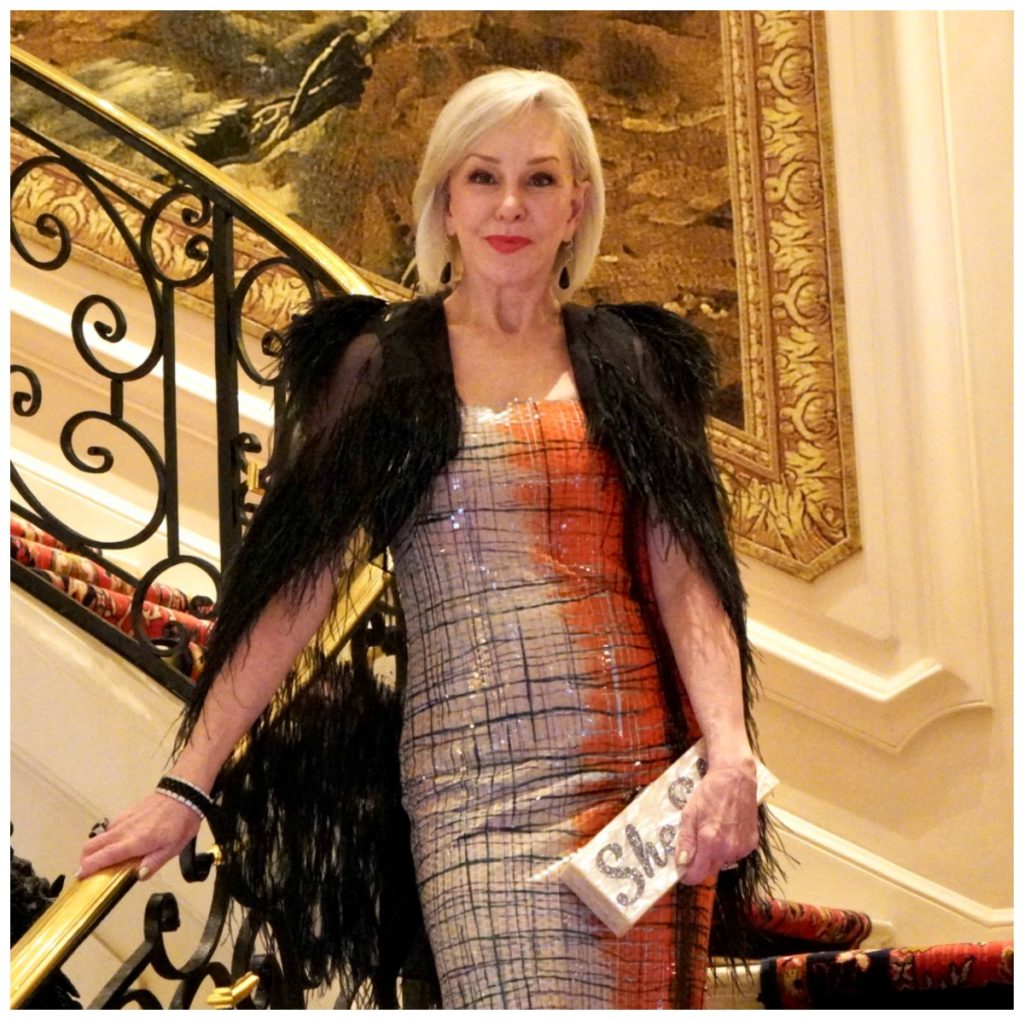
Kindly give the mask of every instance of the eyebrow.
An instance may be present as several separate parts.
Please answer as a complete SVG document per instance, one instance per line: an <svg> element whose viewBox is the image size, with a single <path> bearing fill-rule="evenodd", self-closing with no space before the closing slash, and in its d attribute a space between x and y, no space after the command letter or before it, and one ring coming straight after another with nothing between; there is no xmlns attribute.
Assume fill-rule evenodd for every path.
<svg viewBox="0 0 1024 1020"><path fill-rule="evenodd" d="M541 163L553 161L557 163L561 160L555 155L550 155L548 156L543 156L531 159L527 161L527 165L533 165ZM498 158L485 155L480 153L470 152L465 158L475 157L481 160L496 164L501 162Z"/></svg>

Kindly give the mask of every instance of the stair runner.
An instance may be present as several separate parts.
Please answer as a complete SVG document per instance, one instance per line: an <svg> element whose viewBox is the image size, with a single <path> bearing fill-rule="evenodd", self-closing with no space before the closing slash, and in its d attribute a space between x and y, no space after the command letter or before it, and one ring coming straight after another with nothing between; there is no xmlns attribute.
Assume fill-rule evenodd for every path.
<svg viewBox="0 0 1024 1020"><path fill-rule="evenodd" d="M774 899L757 902L748 913L750 956L760 959L758 1001L766 1008L918 1008L1001 1008L1012 1004L1013 942L969 943L921 948L860 950L871 931L871 919L864 913ZM130 610L135 588L90 559L69 551L66 546L34 525L11 514L11 557L127 635L135 633ZM214 622L201 616L211 608L209 599L190 599L184 592L163 584L150 585L141 610L146 636L154 642L174 638L177 627L184 628L189 636L187 651L175 657L174 664L193 682L201 675L204 649Z"/></svg>
<svg viewBox="0 0 1024 1020"><path fill-rule="evenodd" d="M766 959L760 964L760 1002L768 1009L814 1008L818 1009L881 1008L916 1009L1010 1009L1013 1003L1013 942L995 941L987 943L968 943L922 947L889 948L867 951L816 952Z"/></svg>
<svg viewBox="0 0 1024 1020"><path fill-rule="evenodd" d="M11 514L11 558L31 569L38 576L124 633L132 636L135 632L131 611L135 587L88 558L70 551L65 545L30 522ZM167 585L155 583L147 589L141 612L145 636L153 642L175 642L177 628L183 628L188 636L187 648L173 658L173 666L194 682L202 672L203 653L213 622L200 616L213 605L208 598L190 599L184 592Z"/></svg>

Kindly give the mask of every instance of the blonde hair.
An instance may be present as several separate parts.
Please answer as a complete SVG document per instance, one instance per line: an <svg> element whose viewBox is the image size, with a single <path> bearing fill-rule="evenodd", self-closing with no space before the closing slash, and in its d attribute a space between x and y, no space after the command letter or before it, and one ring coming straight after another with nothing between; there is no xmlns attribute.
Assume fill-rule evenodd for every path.
<svg viewBox="0 0 1024 1020"><path fill-rule="evenodd" d="M441 289L440 275L449 258L445 225L448 176L483 133L532 107L554 112L567 140L575 181L590 181L583 214L570 249L564 245L554 272L568 267L570 286L559 292L565 298L586 279L598 254L604 219L604 186L600 159L587 113L574 87L560 76L547 72L505 68L474 78L455 92L438 116L429 139L413 195L413 213L416 224L416 260L421 292L429 294Z"/></svg>

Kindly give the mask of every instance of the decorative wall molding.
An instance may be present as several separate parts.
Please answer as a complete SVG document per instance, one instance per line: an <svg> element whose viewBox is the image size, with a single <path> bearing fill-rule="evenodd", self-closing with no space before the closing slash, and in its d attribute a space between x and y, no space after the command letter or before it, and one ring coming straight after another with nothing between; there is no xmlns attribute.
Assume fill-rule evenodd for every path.
<svg viewBox="0 0 1024 1020"><path fill-rule="evenodd" d="M999 651L1005 640L995 628L987 571L1007 547L1006 532L985 537L987 524L1002 505L979 489L979 465L994 455L991 435L1004 405L987 406L985 394L971 382L971 365L991 344L963 315L970 277L985 279L978 265L964 265L963 244L984 244L971 220L956 215L966 184L950 172L951 161L973 158L973 128L951 105L951 69L941 44L941 17L934 12L857 12L830 12L830 92L834 106L838 209L842 224L854 419L857 424L858 484L863 550L807 588L754 562L746 573L751 600L751 635L765 656L765 697L790 710L786 723L810 716L892 755L952 712L1001 711ZM989 296L975 288L975 301Z"/></svg>
<svg viewBox="0 0 1024 1020"><path fill-rule="evenodd" d="M806 581L819 576L860 548L860 539L836 204L824 21L822 12L723 12L723 21L738 286L742 320L745 427L742 431L716 421L712 430L734 504L736 534L741 551Z"/></svg>
<svg viewBox="0 0 1024 1020"><path fill-rule="evenodd" d="M893 674L876 673L752 620L749 625L750 639L767 664L771 679L765 690L766 697L794 711L832 726L893 754L900 751L909 740L935 720L954 712L980 708L991 709L989 702L967 681L933 658L922 658Z"/></svg>

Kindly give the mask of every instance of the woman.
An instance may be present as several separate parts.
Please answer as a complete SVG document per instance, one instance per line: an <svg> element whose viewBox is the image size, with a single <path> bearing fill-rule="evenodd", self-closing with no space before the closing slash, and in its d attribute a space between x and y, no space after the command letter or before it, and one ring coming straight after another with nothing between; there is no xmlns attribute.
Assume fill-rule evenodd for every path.
<svg viewBox="0 0 1024 1020"><path fill-rule="evenodd" d="M748 706L751 675L742 590L727 539L703 425L714 377L708 347L686 323L652 306L577 307L563 303L596 258L605 208L600 163L585 111L570 84L548 73L503 70L474 79L454 95L435 124L414 198L419 273L425 298L387 310L371 299L330 299L297 322L284 339L286 441L276 452L270 489L229 574L199 696L189 712L171 779L84 848L81 873L137 856L143 878L176 854L196 832L205 794L216 785L244 837L237 867L243 898L286 914L313 980L340 973L351 985L370 978L381 1005L391 1004L396 972L409 970L417 895L445 1007L567 1008L693 1006L701 1004L715 875L738 861L739 886L748 892L763 866L759 836ZM683 814L676 844L682 883L618 940L554 877L550 867L594 834L702 733L708 742L709 771ZM337 578L390 546L407 625L408 681L400 701L353 667L321 657L303 694L290 667L334 602ZM265 707L283 681L296 706L271 725ZM233 747L254 722L245 764L221 771Z"/></svg>

